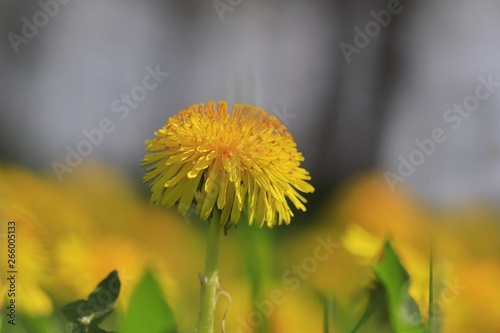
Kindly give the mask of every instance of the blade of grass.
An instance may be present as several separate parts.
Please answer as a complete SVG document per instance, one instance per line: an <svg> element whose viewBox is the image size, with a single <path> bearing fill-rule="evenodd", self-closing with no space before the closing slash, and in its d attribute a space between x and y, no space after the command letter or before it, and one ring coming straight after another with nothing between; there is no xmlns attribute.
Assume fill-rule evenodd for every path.
<svg viewBox="0 0 500 333"><path fill-rule="evenodd" d="M330 333L329 324L329 302L328 298L326 298L324 306L324 311L323 332L326 333Z"/></svg>
<svg viewBox="0 0 500 333"><path fill-rule="evenodd" d="M335 296L332 294L327 294L326 296L325 294L324 313L324 333L330 333L334 332L331 329L333 325L333 319L335 315L336 301Z"/></svg>
<svg viewBox="0 0 500 333"><path fill-rule="evenodd" d="M376 300L370 302L370 305L365 311L356 325L352 330L351 333L357 333L360 328L366 323L373 313L378 306L382 303L383 299L383 297L378 297L374 299Z"/></svg>
<svg viewBox="0 0 500 333"><path fill-rule="evenodd" d="M433 267L433 251L432 247L430 252L429 283L429 300L428 319L428 323L429 333L434 333L434 311L433 307L434 301L434 279L433 274L434 276Z"/></svg>
<svg viewBox="0 0 500 333"><path fill-rule="evenodd" d="M431 245L430 257L429 278L429 295L428 328L428 333L438 333L442 331L442 326L439 315L439 308L436 314L436 304L435 300L436 294L436 290L440 290L439 284L439 280L437 284L436 284L434 263L435 259L434 247Z"/></svg>

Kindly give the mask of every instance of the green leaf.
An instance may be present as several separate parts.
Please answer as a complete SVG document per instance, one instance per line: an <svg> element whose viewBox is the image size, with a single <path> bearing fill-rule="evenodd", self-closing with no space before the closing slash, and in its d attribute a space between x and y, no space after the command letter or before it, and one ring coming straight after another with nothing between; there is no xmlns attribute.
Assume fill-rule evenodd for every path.
<svg viewBox="0 0 500 333"><path fill-rule="evenodd" d="M68 333L115 333L113 332L109 332L100 328L96 326L87 326L75 324L73 324L73 325Z"/></svg>
<svg viewBox="0 0 500 333"><path fill-rule="evenodd" d="M73 302L62 307L61 311L66 318L71 322L74 323L78 323L82 321L84 317L91 315L92 311L86 307L86 305L87 301L83 300L78 300L74 302Z"/></svg>
<svg viewBox="0 0 500 333"><path fill-rule="evenodd" d="M131 298L127 313L124 318L121 327L121 333L140 333L144 332L153 333L174 333L178 331L172 311L163 297L163 293L161 288L155 279L152 273L147 271L136 288Z"/></svg>
<svg viewBox="0 0 500 333"><path fill-rule="evenodd" d="M92 321L91 326L98 326L113 310L119 294L121 288L121 284L116 271L113 271L101 282L93 292L89 295L87 303L94 311L95 315L94 319Z"/></svg>
<svg viewBox="0 0 500 333"><path fill-rule="evenodd" d="M410 278L405 268L401 263L399 258L389 241L386 241L380 260L374 265L374 272L377 278L383 286L387 295L388 303L388 308L391 324L395 332L400 333L421 333L425 332L421 317L420 311L416 303L411 297L408 292Z"/></svg>
<svg viewBox="0 0 500 333"><path fill-rule="evenodd" d="M110 332L102 329L96 326L94 327L90 327L87 332L90 333L113 333L115 332Z"/></svg>
<svg viewBox="0 0 500 333"><path fill-rule="evenodd" d="M64 306L61 310L63 314L70 322L74 324L73 332L87 332L91 333L96 332L106 332L99 329L98 326L113 310L120 291L121 285L117 272L113 270L105 279L101 281L93 292L89 295L88 300L78 300Z"/></svg>

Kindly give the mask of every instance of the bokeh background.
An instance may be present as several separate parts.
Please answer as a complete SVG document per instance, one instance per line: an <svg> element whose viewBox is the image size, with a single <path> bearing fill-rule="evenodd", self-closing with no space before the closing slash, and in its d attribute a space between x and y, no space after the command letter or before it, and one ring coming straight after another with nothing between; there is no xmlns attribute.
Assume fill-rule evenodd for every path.
<svg viewBox="0 0 500 333"><path fill-rule="evenodd" d="M375 20L372 11L386 10L391 1L364 2L360 1L235 1L219 7L216 2L182 1L105 1L67 1L27 40L11 42L9 32L23 37L24 16L30 23L42 7L38 2L2 1L1 82L0 120L2 125L0 151L3 158L40 170L52 170L51 162L64 160L66 144L74 148L84 137L81 132L98 127L99 119L110 118L117 127L88 156L105 160L139 179L142 173L137 162L143 155L143 142L170 116L190 104L219 99L254 103L279 116L286 122L306 157L305 166L312 172L318 200L345 179L372 168L395 172L399 163L398 155L407 157L415 147L414 140L428 138L435 127L444 127L443 113L474 92L479 76L499 78L498 6L495 2L401 1L396 14L361 48L346 57L340 46L343 42L355 47L356 27L364 31L367 23ZM500 100L500 94L493 93L449 138L407 181L425 201L436 203L457 203L476 198L498 200L500 196L498 115L496 111ZM170 75L122 120L112 110L112 102L142 83L147 67L157 67Z"/></svg>
<svg viewBox="0 0 500 333"><path fill-rule="evenodd" d="M500 239L497 208L500 200L500 83L500 3L487 0L471 1L281 1L220 0L214 1L101 1L61 0L21 1L5 0L0 3L0 149L2 176L3 214L33 226L33 238L41 240L40 246L57 258L39 266L41 277L57 265L60 275L43 277L35 284L43 296L32 312L45 314L57 311L55 305L78 297L79 288L66 282L66 294L53 293L55 281L69 280L76 269L85 279L85 296L112 265L120 265L124 255L114 256L114 248L137 257L136 264L126 264L132 282L142 267L141 252L158 254L157 268L167 291L177 290L178 312L192 308L175 284L203 265L203 227L195 223L166 228L160 219L178 220L174 213L148 207L148 187L142 184L144 143L171 116L191 104L215 100L256 104L286 123L305 158L304 167L310 171L316 192L308 196L308 213L298 213L291 227L262 231L264 239L255 242L275 253L262 271L273 282L245 283L246 270L238 266L238 258L227 258L230 270L226 289L241 290L242 314L253 306L249 299L272 288L286 269L312 253L318 237L330 235L340 244L347 234L364 240L365 233L349 226L361 226L377 238L392 237L406 256L410 272L421 275L428 259L428 243L432 237L442 253L442 282L458 281L466 287L449 306L448 332L500 332L498 288L493 282L500 278ZM305 280L317 290L338 292L340 303L350 304L356 293L369 283L370 269L357 263L362 242L358 239L320 266ZM322 304L301 287L269 321L272 332L306 332L303 318L313 318L321 328ZM66 155L86 138L82 131L93 131L107 117L114 126L71 171L57 177L53 162L65 163ZM419 148L417 142L428 142L436 128L442 129L447 140L434 146L394 187L390 181ZM139 91L148 72L156 69L164 73L156 86L128 107L122 96ZM474 96L482 82L491 80L489 94L472 112L460 113L453 108ZM82 263L71 269L73 260L88 255L88 266L103 258L112 258L87 277ZM104 248L91 255L85 250L99 233ZM152 225L138 237L138 220L149 215ZM196 302L196 279L191 279L184 292ZM124 213L120 202L132 203L134 213ZM336 327L340 331L354 322L347 319ZM162 231L167 235L140 247ZM172 253L166 263L161 255L164 250ZM241 246L234 239L225 246ZM185 238L171 246L162 244Z"/></svg>

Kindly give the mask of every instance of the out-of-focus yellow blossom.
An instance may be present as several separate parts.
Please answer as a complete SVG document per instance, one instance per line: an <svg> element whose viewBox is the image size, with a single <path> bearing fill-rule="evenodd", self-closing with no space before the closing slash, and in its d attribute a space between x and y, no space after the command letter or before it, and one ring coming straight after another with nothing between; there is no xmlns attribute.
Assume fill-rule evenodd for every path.
<svg viewBox="0 0 500 333"><path fill-rule="evenodd" d="M305 288L301 290L294 291L290 291L283 288L278 288L274 291L279 294L283 293L282 297L272 298L272 292L269 294L270 298L266 301L279 301L273 304L274 308L273 313L269 318L270 332L275 333L285 332L292 333L315 332L322 332L324 319L324 306L319 299L312 294ZM331 333L339 332L335 330Z"/></svg>
<svg viewBox="0 0 500 333"><path fill-rule="evenodd" d="M379 237L375 236L356 224L353 224L348 226L344 236L342 239L342 245L351 253L365 260L367 264L373 264L375 259L376 254L377 254L382 250L385 240Z"/></svg>
<svg viewBox="0 0 500 333"><path fill-rule="evenodd" d="M433 215L435 223L436 245L436 251L442 256L446 257L449 263L449 268L446 275L442 276L439 281L440 285L435 297L440 308L438 312L444 327L443 332L448 333L491 332L500 332L500 288L498 284L500 277L500 226L498 222L498 213L484 205L473 204L475 205L462 205L452 210L442 211Z"/></svg>
<svg viewBox="0 0 500 333"><path fill-rule="evenodd" d="M13 203L17 203L25 207L28 212L37 218L40 223L53 238L68 231L73 232L79 232L86 229L86 222L81 213L82 209L80 205L80 201L74 198L66 192L66 182L60 183L30 171L18 166L8 165L10 166L0 166L0 192Z"/></svg>
<svg viewBox="0 0 500 333"><path fill-rule="evenodd" d="M81 294L84 289L88 291L92 290L98 281L104 277L113 269L117 269L123 283L121 294L118 299L118 304L121 309L126 308L129 297L146 268L153 270L178 321L180 331L189 331L195 324L197 318L192 318L192 308L197 307L199 282L193 274L202 264L203 247L200 234L172 211L153 206L141 196L125 177L115 170L99 164L88 163L75 171L62 185L66 194L74 203L73 207L79 211L81 223L86 229L77 233L68 230L61 234L56 253L60 276L56 280L64 282L71 295L80 292L80 297L85 296L87 292ZM70 277L74 274L85 276L82 282Z"/></svg>
<svg viewBox="0 0 500 333"><path fill-rule="evenodd" d="M500 280L500 258L493 260L484 260L476 259L475 262L467 261L458 266L454 271L444 282L441 293L437 295L437 304L443 308L437 310L443 323L444 328L443 333L450 333L487 332L500 332L500 288L498 283Z"/></svg>
<svg viewBox="0 0 500 333"><path fill-rule="evenodd" d="M197 306L199 281L191 275L201 263L200 235L190 226L185 223L173 212L151 206L118 171L99 164L86 162L78 168L62 183L51 181L18 167L3 167L0 171L0 210L3 222L13 218L19 224L19 255L22 260L23 295L18 301L28 307L18 309L34 314L49 314L53 310L50 295L59 305L86 297L111 270L117 269L123 282L121 294L118 299L119 308L123 309L137 281L142 275L144 269L151 266L158 275L157 277L168 296L168 301L176 314L191 313L192 308ZM180 329L187 320L181 317ZM23 299L29 295L31 301L26 303ZM187 251L178 251L183 247Z"/></svg>
<svg viewBox="0 0 500 333"><path fill-rule="evenodd" d="M418 303L425 319L426 317L428 306L429 274L429 258L424 255L430 256L429 251L424 254L419 253L418 249L408 248L404 248L404 243L402 243L395 238L390 240L397 248L398 253L401 257L403 264L410 274L410 282L409 293ZM369 233L358 225L350 225L347 229L345 238L342 241L345 248L352 253L360 258L360 263L373 265L380 255L385 239L381 237L377 237Z"/></svg>
<svg viewBox="0 0 500 333"><path fill-rule="evenodd" d="M483 205L464 206L446 210L431 214L418 207L414 200L403 192L393 193L387 190L382 180L375 177L365 177L346 190L336 217L348 225L344 238L344 244L353 253L366 259L370 256L370 251L377 247L377 242L373 237L379 238L380 245L385 237L389 236L411 277L410 294L416 299L425 320L428 312L429 243L433 242L435 260L434 264L435 302L437 315L443 324L443 331L447 333L490 332L500 332L499 310L500 289L495 281L500 280L500 225L498 225L498 215L493 213ZM371 254L376 258L377 250Z"/></svg>
<svg viewBox="0 0 500 333"><path fill-rule="evenodd" d="M338 192L338 201L332 206L331 217L335 217L339 222L345 225L356 224L373 234L379 236L405 239L410 242L410 246L428 245L428 218L422 208L417 205L415 200L410 193L402 190L392 191L385 181L382 175L375 173L360 176L349 182Z"/></svg>
<svg viewBox="0 0 500 333"><path fill-rule="evenodd" d="M221 225L238 223L242 212L246 212L249 224L273 226L284 223L289 224L293 215L289 205L289 200L299 209L306 211L304 204L307 200L297 192L312 193L314 188L306 181L310 179L309 173L299 166L304 157L297 150L296 144L287 129L276 117L268 115L263 109L250 105L234 104L231 111L227 111L227 102L221 101L217 104L210 100L205 107L204 103L192 105L167 121L164 127L155 133L155 139L146 142L147 148L151 153L145 156L142 165L150 167L143 180L151 182L152 202L168 207L178 203L178 210L181 215L185 215L193 202L197 203L197 211L202 220L207 220L215 206L222 211L220 221Z"/></svg>
<svg viewBox="0 0 500 333"><path fill-rule="evenodd" d="M346 323L358 320L363 310L361 302L366 300L363 296L374 277L370 263L374 263L381 250L385 239L390 238L401 257L403 263L412 277L410 293L425 310L428 296L428 275L430 248L430 239L427 224L427 217L413 201L410 196L403 193L393 193L379 174L367 174L349 182L338 191L333 202L329 202L327 208L314 219L322 221L295 235L285 243L282 255L285 269L289 267L300 267L310 270L305 275L300 288L315 288L321 291L334 293L340 308L354 309L346 312ZM330 253L320 252L320 256L316 259L315 252L319 244L329 244ZM309 257L316 260L317 265L313 265Z"/></svg>
<svg viewBox="0 0 500 333"><path fill-rule="evenodd" d="M7 298L16 300L16 308L19 313L27 313L34 316L49 315L53 312L53 304L48 294L44 288L52 275L52 269L48 245L50 239L39 220L25 208L18 204L13 203L2 193L0 197L0 224L2 236L0 240L2 258L5 262L0 273L0 304L4 309L8 294L14 292ZM12 234L8 234L8 224L11 221L15 223L15 238L15 256L12 262L7 263L8 253L7 243ZM10 283L7 279L10 275L6 269L15 271L15 288L11 290ZM15 266L7 268L7 264Z"/></svg>
<svg viewBox="0 0 500 333"><path fill-rule="evenodd" d="M338 203L336 200L333 205L329 202L324 212L313 218L319 222L306 229L287 237L279 249L282 273L292 272L283 277L288 280L290 278L294 279L298 278L300 282L299 289L316 289L323 292L333 292L340 303L345 304L349 303L351 299L368 285L372 277L371 270L367 267L358 265L351 253L341 246L341 237L345 229L345 222L338 220ZM304 265L312 265L308 272L304 272ZM318 266L312 264L312 258ZM295 272L291 271L295 268Z"/></svg>
<svg viewBox="0 0 500 333"><path fill-rule="evenodd" d="M141 277L143 270L148 263L148 259L137 245L127 239L109 234L105 235L89 234L85 235L79 234L66 236L58 241L55 248L57 268L54 272L54 284L61 302L68 303L74 300L84 298L94 289L96 285L112 271L117 269L122 285L117 304L122 307L127 304L133 288Z"/></svg>
<svg viewBox="0 0 500 333"><path fill-rule="evenodd" d="M452 263L472 262L482 258L494 258L500 256L500 225L498 221L499 216L497 212L483 205L460 205L462 206L432 214L432 218L434 223L433 228L436 240L435 244L436 252L444 254Z"/></svg>
<svg viewBox="0 0 500 333"><path fill-rule="evenodd" d="M361 257L365 263L371 258L376 259L386 239L390 239L411 277L409 292L420 306L425 317L428 306L429 267L431 236L429 224L429 218L408 193L401 190L394 192L386 183L381 174L367 174L358 178L347 185L341 193L341 199L337 208L336 217L342 224L346 225L346 233L343 240L344 245L352 253Z"/></svg>
<svg viewBox="0 0 500 333"><path fill-rule="evenodd" d="M47 216L53 215L58 210L53 207L61 204L54 186L50 183L21 168L10 165L0 165L0 217L1 228L0 233L7 233L7 221L16 221L16 266L18 273L16 299L19 313L27 313L34 316L51 314L53 310L53 305L46 288L52 277L53 263L52 258L53 252L51 246L54 236L46 224ZM2 287L1 302L5 296L5 271L2 271ZM0 252L5 254L2 258L7 258L7 248L3 246L5 239L1 239L2 248Z"/></svg>

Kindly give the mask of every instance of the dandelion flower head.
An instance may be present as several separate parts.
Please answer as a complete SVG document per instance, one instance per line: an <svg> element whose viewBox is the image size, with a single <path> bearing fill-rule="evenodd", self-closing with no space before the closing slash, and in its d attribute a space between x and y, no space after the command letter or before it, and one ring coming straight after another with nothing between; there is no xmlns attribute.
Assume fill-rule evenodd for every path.
<svg viewBox="0 0 500 333"><path fill-rule="evenodd" d="M275 117L268 114L263 109L250 105L234 104L231 111L227 111L227 102L221 101L217 104L212 101L191 106L169 119L163 127L155 133L155 138L146 142L146 150L152 152L143 157L142 166L150 166L144 178L145 182L150 181L152 203L169 207L177 203L179 213L185 216L194 202L198 214L203 220L207 220L215 208L221 211L220 223L225 226L229 223L237 224L241 216L245 213L249 224L266 225L270 227L281 223L289 224L293 215L289 202L293 203L296 208L305 211L306 199L298 192L309 193L315 190L308 182L311 175L299 165L304 159L287 128Z"/></svg>

